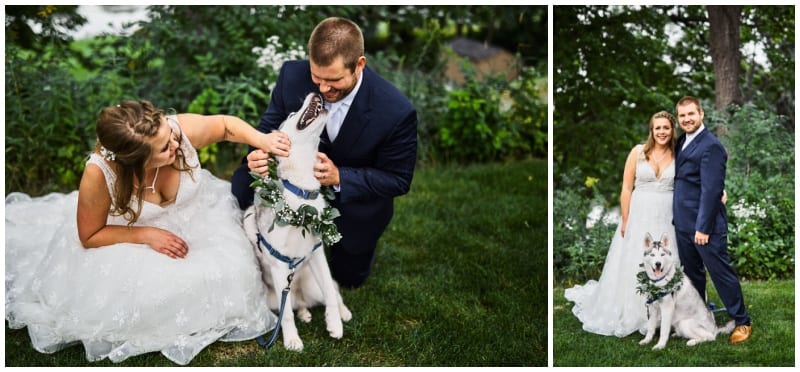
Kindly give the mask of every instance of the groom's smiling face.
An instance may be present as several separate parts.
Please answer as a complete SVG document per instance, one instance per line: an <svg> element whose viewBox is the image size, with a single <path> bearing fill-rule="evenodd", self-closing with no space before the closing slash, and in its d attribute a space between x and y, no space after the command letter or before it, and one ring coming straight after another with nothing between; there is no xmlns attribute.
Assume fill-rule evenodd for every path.
<svg viewBox="0 0 800 372"><path fill-rule="evenodd" d="M310 66L312 81L319 87L319 91L324 97L326 102L332 103L340 101L348 95L356 86L361 72L366 64L366 58L362 56L357 62L353 72L347 66L346 68L342 57L338 56L330 66L320 66L310 60Z"/></svg>
<svg viewBox="0 0 800 372"><path fill-rule="evenodd" d="M690 134L695 132L699 128L702 123L702 120L704 116L703 111L698 108L694 103L687 103L687 104L678 106L677 109L678 119L680 126L686 134Z"/></svg>

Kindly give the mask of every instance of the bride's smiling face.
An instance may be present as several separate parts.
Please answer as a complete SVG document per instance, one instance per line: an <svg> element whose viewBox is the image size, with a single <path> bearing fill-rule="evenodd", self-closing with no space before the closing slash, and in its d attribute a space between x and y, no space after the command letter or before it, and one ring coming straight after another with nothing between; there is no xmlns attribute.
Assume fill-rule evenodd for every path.
<svg viewBox="0 0 800 372"><path fill-rule="evenodd" d="M671 123L668 119L664 118L657 118L653 120L652 133L653 137L658 145L668 145L674 134L674 129Z"/></svg>
<svg viewBox="0 0 800 372"><path fill-rule="evenodd" d="M162 122L157 134L147 140L151 147L152 151L151 156L146 166L148 168L154 168L171 164L176 160L176 150L178 146L177 138L176 134L170 125L167 123L166 118L162 118Z"/></svg>

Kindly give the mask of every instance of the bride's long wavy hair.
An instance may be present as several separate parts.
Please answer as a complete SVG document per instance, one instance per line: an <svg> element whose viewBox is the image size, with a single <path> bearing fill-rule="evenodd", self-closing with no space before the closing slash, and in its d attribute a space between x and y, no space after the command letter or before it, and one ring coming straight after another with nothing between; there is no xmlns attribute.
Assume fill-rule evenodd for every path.
<svg viewBox="0 0 800 372"><path fill-rule="evenodd" d="M135 187L135 180L144 181L145 171L145 166L153 154L153 149L146 140L156 135L165 117L165 113L146 100L139 101L124 101L117 105L104 108L99 114L96 125L96 130L98 139L94 152L102 155L101 151L102 147L114 154L113 162L116 173L116 178L113 188L111 215L121 215L127 220L129 226L136 222L140 215L144 199L143 195L145 187ZM191 172L191 168L187 165L181 146L182 138L179 134L178 139L179 146L176 151L176 160L171 166L177 170ZM137 203L135 208L131 206L134 195Z"/></svg>
<svg viewBox="0 0 800 372"><path fill-rule="evenodd" d="M674 148L676 140L676 120L673 115L666 111L659 111L651 116L649 124L649 131L648 138L644 144L643 151L647 160L650 160L650 155L654 149L656 142L653 133L655 119L664 118L670 122L671 128L671 136L667 146L670 151L674 151Z"/></svg>

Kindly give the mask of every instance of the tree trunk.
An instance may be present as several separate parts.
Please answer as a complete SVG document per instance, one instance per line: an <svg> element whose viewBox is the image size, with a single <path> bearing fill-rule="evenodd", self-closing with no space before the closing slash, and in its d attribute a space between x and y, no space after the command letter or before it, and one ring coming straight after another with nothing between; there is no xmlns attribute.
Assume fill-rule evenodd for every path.
<svg viewBox="0 0 800 372"><path fill-rule="evenodd" d="M710 50L713 64L715 79L715 107L719 110L724 108L731 104L742 105L742 98L739 86L740 64L741 60L739 31L743 6L706 6L710 25L709 37L710 41Z"/></svg>

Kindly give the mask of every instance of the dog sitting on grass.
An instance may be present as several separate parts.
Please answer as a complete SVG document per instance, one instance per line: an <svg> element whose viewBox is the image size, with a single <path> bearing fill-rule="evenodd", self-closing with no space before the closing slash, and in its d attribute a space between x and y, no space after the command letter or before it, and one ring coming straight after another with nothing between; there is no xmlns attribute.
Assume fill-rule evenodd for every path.
<svg viewBox="0 0 800 372"><path fill-rule="evenodd" d="M647 345L654 337L656 330L660 325L660 337L653 349L658 351L666 346L670 333L670 328L673 327L677 336L689 339L686 344L690 346L709 341L713 341L718 333L730 333L734 327L734 320L729 321L722 329L717 327L713 315L699 295L688 278L684 275L681 267L676 264L667 234L663 234L660 240L655 240L648 232L644 239L643 271L638 272L638 293L647 296L647 310L648 314L647 331L645 338L640 341L639 345Z"/></svg>
<svg viewBox="0 0 800 372"><path fill-rule="evenodd" d="M280 313L282 290L289 288L286 295L283 315L280 323L285 349L302 352L303 344L295 325L293 310L297 310L297 316L304 322L311 322L310 306L325 305L326 328L330 336L337 339L343 336L343 321L350 321L352 314L344 303L336 283L332 278L323 248L338 241L340 237L333 220L339 214L329 203L331 190L322 187L313 174L321 132L325 127L328 115L320 95L311 92L305 99L299 112L289 115L281 125L280 130L287 134L293 146L289 157L278 157L268 176L263 178L254 173L256 192L254 204L245 211L243 224L245 230L253 245L261 267L263 279L268 287L268 303L271 309Z"/></svg>

